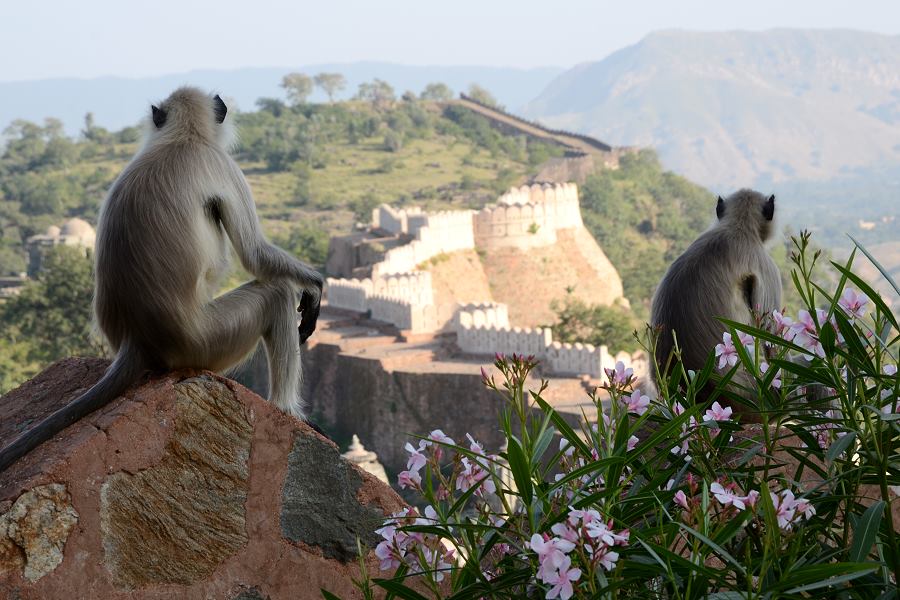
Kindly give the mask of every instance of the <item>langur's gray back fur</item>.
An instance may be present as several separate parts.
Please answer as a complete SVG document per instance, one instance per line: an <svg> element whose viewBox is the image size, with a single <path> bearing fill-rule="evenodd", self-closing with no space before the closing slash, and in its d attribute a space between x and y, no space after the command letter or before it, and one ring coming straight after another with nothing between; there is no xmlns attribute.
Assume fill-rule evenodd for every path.
<svg viewBox="0 0 900 600"><path fill-rule="evenodd" d="M299 347L316 328L323 276L267 241L260 229L251 192L240 169L227 152L231 139L225 102L191 87L177 89L160 106L153 106L143 147L114 183L100 211L95 252L95 319L117 356L105 375L94 387L0 451L0 470L64 427L120 395L148 369L200 368L222 371L242 361L263 339L269 362L270 399L283 410L302 418ZM228 271L231 246L246 269L257 279L214 299L220 280ZM303 314L297 328L298 304Z"/></svg>
<svg viewBox="0 0 900 600"><path fill-rule="evenodd" d="M682 353L682 360L686 369L700 370L727 328L716 317L721 317L749 324L752 309L765 313L780 309L782 288L780 274L766 247L775 234L774 212L776 199L748 189L742 189L725 199L717 199L717 221L693 243L670 267L656 290L651 306L651 325L660 329L655 358L659 369L664 371L673 349L673 329Z"/></svg>

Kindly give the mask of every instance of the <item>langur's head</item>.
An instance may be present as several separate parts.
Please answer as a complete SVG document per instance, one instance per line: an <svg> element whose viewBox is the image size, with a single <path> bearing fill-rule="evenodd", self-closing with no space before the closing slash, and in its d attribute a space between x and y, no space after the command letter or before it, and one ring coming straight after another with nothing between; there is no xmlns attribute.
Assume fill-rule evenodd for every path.
<svg viewBox="0 0 900 600"><path fill-rule="evenodd" d="M717 226L729 229L750 232L757 232L762 243L770 240L775 229L775 195L766 196L750 189L741 189L725 199L718 197L716 206Z"/></svg>
<svg viewBox="0 0 900 600"><path fill-rule="evenodd" d="M211 95L192 87L180 87L158 105L151 106L148 124L149 134L148 141L161 140L168 142L204 142L218 145L226 150L233 142L234 134L231 124L233 119L227 119L228 109L218 94Z"/></svg>

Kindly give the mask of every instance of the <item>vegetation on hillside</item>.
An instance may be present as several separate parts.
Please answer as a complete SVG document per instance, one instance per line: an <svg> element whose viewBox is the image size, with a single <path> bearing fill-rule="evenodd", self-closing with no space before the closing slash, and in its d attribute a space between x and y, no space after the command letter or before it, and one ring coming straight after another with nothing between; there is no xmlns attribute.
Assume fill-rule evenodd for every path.
<svg viewBox="0 0 900 600"><path fill-rule="evenodd" d="M269 97L258 100L258 111L235 114L240 139L234 153L251 184L266 235L302 259L324 269L329 236L349 231L355 221L369 221L372 208L383 202L422 205L428 209L479 208L510 187L524 183L549 158L562 155L559 147L496 131L484 117L447 102L446 85L430 84L419 98L407 93L400 100L387 83L377 80L360 86L355 101L312 104L305 102L312 85L341 86L339 77L322 78L286 77L283 84L291 103ZM0 276L26 270L25 239L73 216L94 223L103 194L137 149L139 130L131 127L114 133L96 126L89 114L79 139L66 138L59 122L49 118L43 125L18 120L4 132L7 144L0 155ZM662 172L653 152L623 157L621 170L597 172L581 190L585 221L619 271L639 317L666 264L704 227L711 206L709 194L674 174ZM0 391L23 380L53 360L72 354L97 352L85 332L90 306L90 269L86 260L77 266L73 256L63 263L47 262L48 269L21 297L0 310L0 321L5 337L0 355ZM558 336L596 342L612 337L626 341L615 348L631 346L632 317L624 311L585 306L562 306ZM66 286L81 285L79 294L57 297L52 287L64 279L52 269L63 268L77 274ZM47 309L73 316L68 326L53 317L44 321L52 330L41 330L31 315ZM233 284L246 275L238 272L226 283Z"/></svg>

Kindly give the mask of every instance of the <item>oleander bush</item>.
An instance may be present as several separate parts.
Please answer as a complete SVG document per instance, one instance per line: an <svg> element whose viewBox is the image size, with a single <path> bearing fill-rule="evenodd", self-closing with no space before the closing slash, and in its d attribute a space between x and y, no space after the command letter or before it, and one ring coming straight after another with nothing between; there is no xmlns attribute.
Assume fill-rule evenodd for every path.
<svg viewBox="0 0 900 600"><path fill-rule="evenodd" d="M896 598L900 559L900 524L895 522L900 473L897 355L900 328L888 305L853 270L853 261L824 265L804 234L795 240L792 278L805 307L794 318L780 313L758 316L753 326L723 321L723 341L700 372L688 372L676 361L654 395L641 387L626 366L618 363L592 398L598 414L574 427L541 398L547 383L530 387L533 357L496 356L494 376L484 371L484 383L507 399L500 420L506 446L491 452L470 436L454 441L438 429L405 446L410 458L397 483L421 495L421 505L392 516L378 532L383 540L375 549L381 572L364 572L357 584L367 599L379 592L397 598L719 598ZM822 268L837 272L835 290L815 283ZM653 331L641 337L652 357Z"/></svg>

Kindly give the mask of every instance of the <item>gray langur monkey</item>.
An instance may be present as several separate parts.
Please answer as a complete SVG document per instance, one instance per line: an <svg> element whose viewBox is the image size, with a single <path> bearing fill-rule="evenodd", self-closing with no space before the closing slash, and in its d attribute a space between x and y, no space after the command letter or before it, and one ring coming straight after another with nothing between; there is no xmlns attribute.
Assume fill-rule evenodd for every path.
<svg viewBox="0 0 900 600"><path fill-rule="evenodd" d="M767 250L767 242L772 240L774 231L775 197L742 188L726 199L718 198L716 208L717 221L693 243L668 269L654 295L651 308L651 325L660 330L655 355L657 368L664 371L668 368L674 346L673 329L677 339L685 369L701 371L709 355L721 341L725 327L716 317L750 324L751 309L767 315L781 309L782 289L780 271Z"/></svg>
<svg viewBox="0 0 900 600"><path fill-rule="evenodd" d="M194 88L182 87L151 111L146 142L113 184L100 211L95 252L94 312L97 325L117 355L104 375L92 388L0 450L0 471L57 432L116 398L149 370L193 368L223 371L245 359L263 339L269 364L270 400L285 412L302 418L300 347L316 328L323 283L322 275L269 242L262 233L250 189L237 163L228 154L233 137L224 101ZM231 245L245 269L257 278L219 297L213 297L221 278L228 272ZM298 309L303 315L297 327Z"/></svg>

